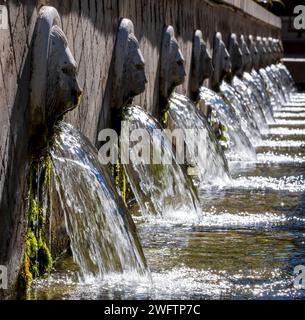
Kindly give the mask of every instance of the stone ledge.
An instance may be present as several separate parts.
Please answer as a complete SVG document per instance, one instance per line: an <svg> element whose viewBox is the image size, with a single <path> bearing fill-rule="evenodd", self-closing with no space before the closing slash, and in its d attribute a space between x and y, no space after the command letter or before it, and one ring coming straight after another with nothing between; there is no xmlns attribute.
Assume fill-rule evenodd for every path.
<svg viewBox="0 0 305 320"><path fill-rule="evenodd" d="M218 0L217 2L229 5L244 12L245 13L259 20L264 22L277 28L282 28L282 23L280 18L273 14L268 11L258 4L251 0Z"/></svg>

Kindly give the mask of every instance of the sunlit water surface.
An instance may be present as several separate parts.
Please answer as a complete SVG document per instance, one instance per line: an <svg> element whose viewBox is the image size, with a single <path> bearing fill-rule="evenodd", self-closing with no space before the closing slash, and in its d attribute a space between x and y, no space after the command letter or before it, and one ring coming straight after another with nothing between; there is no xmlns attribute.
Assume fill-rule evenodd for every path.
<svg viewBox="0 0 305 320"><path fill-rule="evenodd" d="M257 159L251 161L233 162L229 164L233 179L230 183L220 187L210 186L201 188L200 192L202 217L190 216L188 212L173 212L161 217L142 218L135 210L134 217L150 270L150 276L140 276L132 272L121 274L112 273L100 279L87 279L86 283L80 282L77 276L77 267L70 256L65 256L57 262L55 269L48 279L38 280L27 297L33 299L301 299L305 298L305 290L296 290L293 285L293 270L295 266L305 264L305 172L304 129L289 129L285 125L293 123L292 114L296 125L305 125L303 107L292 108L287 106L284 113L278 113L278 127L265 132L265 138L257 148Z"/></svg>

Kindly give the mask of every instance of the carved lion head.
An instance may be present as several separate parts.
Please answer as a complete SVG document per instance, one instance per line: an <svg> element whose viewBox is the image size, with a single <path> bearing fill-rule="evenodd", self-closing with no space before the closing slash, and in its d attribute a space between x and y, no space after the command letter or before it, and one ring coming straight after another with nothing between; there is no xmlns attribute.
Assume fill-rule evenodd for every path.
<svg viewBox="0 0 305 320"><path fill-rule="evenodd" d="M212 58L206 44L203 39L202 33L200 30L196 30L194 34L193 45L193 52L192 59L191 74L190 87L192 94L198 91L204 80L209 78L213 75L214 67L213 69Z"/></svg>
<svg viewBox="0 0 305 320"><path fill-rule="evenodd" d="M174 30L172 26L168 26L165 30L162 41L161 56L160 79L160 93L163 98L166 99L170 96L175 87L183 83L186 77L184 62L185 64L184 58L178 44L177 39L176 41Z"/></svg>
<svg viewBox="0 0 305 320"><path fill-rule="evenodd" d="M238 42L237 37L235 33L230 34L228 50L231 58L232 66L232 74L235 75L237 74L238 75L242 72L243 64L243 54Z"/></svg>
<svg viewBox="0 0 305 320"><path fill-rule="evenodd" d="M213 59L212 57L213 63L214 71L212 79L212 85L213 87L217 87L221 82L225 76L231 73L232 64L231 63L230 55L222 39L222 37L221 33L217 32L214 37L213 50Z"/></svg>
<svg viewBox="0 0 305 320"><path fill-rule="evenodd" d="M82 90L78 82L77 75L77 65L68 46L68 42L64 33L58 26L54 26L51 31L50 36L49 54L48 58L47 87L46 107L47 113L47 121L54 122L66 113L79 105L80 98L82 94Z"/></svg>

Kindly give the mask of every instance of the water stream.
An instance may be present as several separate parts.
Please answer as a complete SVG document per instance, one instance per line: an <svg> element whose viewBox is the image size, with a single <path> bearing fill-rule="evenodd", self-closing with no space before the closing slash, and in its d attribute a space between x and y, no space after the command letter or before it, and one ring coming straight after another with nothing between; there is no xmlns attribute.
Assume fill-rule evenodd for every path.
<svg viewBox="0 0 305 320"><path fill-rule="evenodd" d="M201 87L200 92L200 99L207 105L213 106L214 118L218 119L221 123L225 125L226 129L225 135L227 142L226 156L230 160L253 160L256 156L255 149L247 135L247 130L243 131L243 122L244 120L238 112L229 101L225 102L225 101L220 95L209 89L205 87Z"/></svg>
<svg viewBox="0 0 305 320"><path fill-rule="evenodd" d="M198 169L198 177L201 184L227 184L230 180L230 175L228 169L228 164L221 146L214 133L211 129L205 117L200 112L193 102L183 95L173 94L170 100L169 114L173 124L171 129L181 129L185 136L185 143L187 151L190 153L190 160ZM193 145L193 142L196 130L200 131L204 138L200 143L197 150L189 147Z"/></svg>
<svg viewBox="0 0 305 320"><path fill-rule="evenodd" d="M124 164L125 172L142 214L148 219L166 217L178 221L185 218L181 213L186 212L194 219L198 218L200 211L199 199L190 179L183 167L178 164L172 145L170 141L162 130L161 126L156 119L151 116L141 108L137 106L130 106L125 109L124 116L124 122L122 128L122 136L127 136L135 130L145 129L145 137L144 145L149 148L149 163L131 161L127 164ZM161 152L154 156L153 150ZM135 151L132 149L130 157L132 161L132 156ZM155 163L157 159L159 163Z"/></svg>
<svg viewBox="0 0 305 320"><path fill-rule="evenodd" d="M131 272L141 274L146 274L146 263L133 221L123 202L119 196L108 168L99 164L97 151L86 138L68 124L60 123L60 131L56 144L51 152L55 187L60 200L61 208L64 214L67 231L69 236L74 259L79 266L81 279L86 281L93 277L103 278L106 274L118 272L122 273Z"/></svg>
<svg viewBox="0 0 305 320"><path fill-rule="evenodd" d="M150 277L144 272L145 266L132 224L122 217L129 217L117 198L115 188L108 180L108 172L97 164L94 150L69 126L63 125L58 147L53 151L53 159L57 177L58 190L66 207L66 221L73 248L78 246L80 236L87 235L86 228L90 229L89 250L78 257L64 256L56 262L54 272L46 279L37 280L28 297L34 299L300 299L305 299L305 292L294 287L293 280L293 270L295 266L305 264L305 175L305 162L304 140L305 132L305 95L297 94L289 75L281 64L265 70L261 70L238 80L237 86L258 84L263 90L237 94L233 85L224 83L221 92L222 97L208 89L202 88L201 97L204 102L213 106L217 117L227 127L228 147L225 153L231 178L224 183L199 185L199 200L189 184L189 178L177 163L156 168L140 164L130 164L125 168L138 204L132 213L150 272ZM185 129L193 125L206 128L206 124L192 104L179 95L172 97L171 114L175 124ZM126 110L126 117L133 128L160 128L159 124L139 107L131 106ZM213 144L208 161L197 163L205 178L207 167L220 176L226 173L222 154L209 134ZM80 282L77 277L83 259L87 259L102 276ZM175 158L164 135L153 141L158 144L162 142L169 157ZM100 248L104 248L107 256L96 259ZM109 231L96 233L94 228L101 225ZM110 259L118 268L106 265ZM105 243L113 249L108 253ZM258 122L264 119L263 127ZM254 115L258 108L262 112Z"/></svg>

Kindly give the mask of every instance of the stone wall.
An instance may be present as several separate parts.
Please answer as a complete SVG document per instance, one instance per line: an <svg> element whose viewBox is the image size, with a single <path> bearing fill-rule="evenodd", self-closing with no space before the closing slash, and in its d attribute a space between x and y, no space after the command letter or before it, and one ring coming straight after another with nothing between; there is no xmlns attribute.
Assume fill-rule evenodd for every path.
<svg viewBox="0 0 305 320"><path fill-rule="evenodd" d="M99 115L105 120L101 124L106 127L110 108L106 104L105 94L109 85L109 73L118 23L121 16L131 19L135 25L135 32L145 59L148 82L146 91L134 101L153 114L157 111L158 97L158 82L159 52L162 31L165 24L172 24L176 31L178 40L186 60L186 70L190 70L193 31L201 28L205 39L211 44L214 33L220 31L226 41L231 32L248 35L279 36L280 32L278 20L262 11L269 18L251 16L251 9L255 16L255 6L238 7L237 1L177 0L48 0L14 0L4 1L0 0L0 4L6 4L8 11L9 29L0 31L0 201L0 264L8 264L11 281L15 278L22 255L22 239L24 235L27 187L27 179L30 155L28 151L28 137L26 115L29 92L31 49L31 41L39 7L43 5L50 5L56 7L62 17L63 29L68 38L70 46L77 62L80 82L85 91L79 108L68 115L66 120L82 131L94 144L96 140ZM185 84L176 89L181 93L188 93L188 76Z"/></svg>

